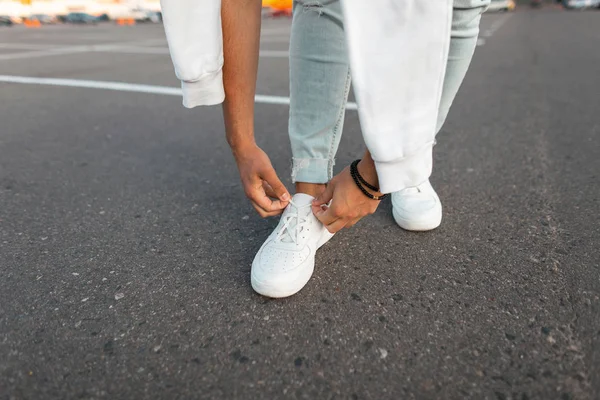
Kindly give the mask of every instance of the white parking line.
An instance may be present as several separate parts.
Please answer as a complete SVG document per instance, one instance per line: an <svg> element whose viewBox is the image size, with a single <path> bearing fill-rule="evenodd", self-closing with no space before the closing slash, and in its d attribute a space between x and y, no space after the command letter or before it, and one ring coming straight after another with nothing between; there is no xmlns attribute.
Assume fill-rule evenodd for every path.
<svg viewBox="0 0 600 400"><path fill-rule="evenodd" d="M182 93L180 88L153 85L135 84L119 82L84 80L53 78L28 77L22 76L0 75L0 82L18 84L45 85L67 87L87 88L126 92L130 92L155 94L181 97ZM264 104L289 105L290 101L289 97L262 95L256 95L255 98L256 103ZM347 110L357 110L356 103L347 103Z"/></svg>
<svg viewBox="0 0 600 400"><path fill-rule="evenodd" d="M40 50L45 50L49 48L58 47L62 47L65 45L55 45L47 44L49 45L43 44L39 44L17 43L0 43L0 48L5 49L17 49Z"/></svg>
<svg viewBox="0 0 600 400"><path fill-rule="evenodd" d="M155 55L169 54L169 49L167 48L138 47L125 46L113 46L109 47L104 47L90 48L89 52L102 52L119 53L142 54L157 54ZM259 52L259 56L265 58L288 58L289 52L285 50L283 51L262 50Z"/></svg>
<svg viewBox="0 0 600 400"><path fill-rule="evenodd" d="M92 52L122 52L158 54L168 54L168 48L161 48L143 47L148 45L163 44L167 43L165 39L145 39L147 40L124 42L116 42L99 44L81 45L40 44L0 43L0 48L7 48L37 50L39 51L28 51L16 53L0 54L0 61L5 60L26 59L31 58ZM129 51L122 50L129 49Z"/></svg>
<svg viewBox="0 0 600 400"><path fill-rule="evenodd" d="M166 38L158 39L148 39L136 41L120 42L107 42L96 44L83 44L61 43L30 43L18 42L14 43L0 42L0 48L15 49L44 50L52 48L66 48L88 46L137 46L135 47L159 46L166 47L167 43Z"/></svg>
<svg viewBox="0 0 600 400"><path fill-rule="evenodd" d="M0 48L38 50L36 51L27 51L15 53L4 54L0 54L0 61L5 60L25 59L61 55L94 52L125 53L138 54L154 54L158 55L169 54L169 49L166 47L148 47L135 45L133 46L126 43L117 43L93 45L68 46L52 45L20 44L12 44L0 43ZM266 58L287 58L290 52L286 51L260 50L259 56Z"/></svg>
<svg viewBox="0 0 600 400"><path fill-rule="evenodd" d="M486 30L482 32L477 40L477 47L484 46L489 38L493 36L495 32L503 26L512 15L513 14L506 14L501 17L492 23L492 25Z"/></svg>
<svg viewBox="0 0 600 400"><path fill-rule="evenodd" d="M43 57L50 56L72 54L85 52L89 52L86 46L70 46L72 47L55 48L51 48L47 50L31 51L15 53L5 54L0 55L0 60L8 60L23 59Z"/></svg>
<svg viewBox="0 0 600 400"><path fill-rule="evenodd" d="M88 52L100 52L119 53L142 54L169 55L169 48L143 47L121 46L90 46ZM286 51L280 51L262 50L258 53L260 57L269 58L288 58L290 52Z"/></svg>
<svg viewBox="0 0 600 400"><path fill-rule="evenodd" d="M144 47L119 46L121 47L106 48L101 48L90 50L93 52L103 52L120 53L143 54L157 54L155 55L169 54L169 48Z"/></svg>
<svg viewBox="0 0 600 400"><path fill-rule="evenodd" d="M162 38L149 39L138 41L125 43L123 44L134 45L143 45L147 46L162 45L166 46L167 45L167 41L166 36Z"/></svg>
<svg viewBox="0 0 600 400"><path fill-rule="evenodd" d="M512 14L505 14L493 23L490 27L490 28L483 32L482 35L485 38L489 38L494 35L494 33L504 25L512 16Z"/></svg>
<svg viewBox="0 0 600 400"><path fill-rule="evenodd" d="M54 78L45 78L18 76L0 75L0 82L10 83L25 84L44 85L70 87L89 88L118 91L159 94L165 95L181 96L181 89L161 86L147 85L116 82L68 79Z"/></svg>

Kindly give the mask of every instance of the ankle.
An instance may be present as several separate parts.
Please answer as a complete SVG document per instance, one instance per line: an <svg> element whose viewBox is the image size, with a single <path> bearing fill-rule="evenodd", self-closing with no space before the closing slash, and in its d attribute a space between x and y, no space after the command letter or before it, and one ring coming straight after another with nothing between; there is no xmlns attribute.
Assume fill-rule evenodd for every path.
<svg viewBox="0 0 600 400"><path fill-rule="evenodd" d="M296 193L302 193L307 194L314 197L317 197L324 192L326 188L326 184L319 184L300 182L296 182L295 186L296 190Z"/></svg>

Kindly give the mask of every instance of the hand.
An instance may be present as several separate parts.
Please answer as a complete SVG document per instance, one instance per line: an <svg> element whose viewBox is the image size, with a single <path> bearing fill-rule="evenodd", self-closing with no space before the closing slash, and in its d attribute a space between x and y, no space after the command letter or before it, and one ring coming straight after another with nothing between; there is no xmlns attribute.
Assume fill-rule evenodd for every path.
<svg viewBox="0 0 600 400"><path fill-rule="evenodd" d="M264 218L281 214L288 204L291 197L285 186L279 179L268 157L264 151L254 144L247 147L234 149L233 153L239 170L240 176L245 193L258 213Z"/></svg>
<svg viewBox="0 0 600 400"><path fill-rule="evenodd" d="M362 218L375 212L380 202L377 200L370 199L362 193L353 180L350 173L350 167L346 167L343 171L334 177L328 184L325 191L313 201L312 206L313 212L318 219L323 223L329 232L334 233L344 228L348 228L354 225ZM361 174L369 183L378 184L377 180L372 178L376 174L374 165L367 165L371 162L363 160L359 164L359 170ZM331 201L330 207L325 206ZM374 194L381 195L380 193L372 193Z"/></svg>

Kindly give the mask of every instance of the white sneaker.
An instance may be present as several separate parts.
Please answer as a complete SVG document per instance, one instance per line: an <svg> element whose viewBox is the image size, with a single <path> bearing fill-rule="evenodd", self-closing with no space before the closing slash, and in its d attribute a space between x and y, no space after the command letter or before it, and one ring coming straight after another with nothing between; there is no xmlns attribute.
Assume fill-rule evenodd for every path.
<svg viewBox="0 0 600 400"><path fill-rule="evenodd" d="M428 180L422 184L416 187L407 188L392 194L393 215L395 220L400 227L406 230L413 231L426 231L435 229L441 224L442 216L442 206L438 196Z"/></svg>
<svg viewBox="0 0 600 400"><path fill-rule="evenodd" d="M256 292L267 297L277 298L288 297L300 291L308 282L313 274L316 250L324 244L333 236L314 215L311 208L311 203L314 198L310 195L299 193L294 196L285 210L278 225L259 250L253 262L251 272L251 285Z"/></svg>

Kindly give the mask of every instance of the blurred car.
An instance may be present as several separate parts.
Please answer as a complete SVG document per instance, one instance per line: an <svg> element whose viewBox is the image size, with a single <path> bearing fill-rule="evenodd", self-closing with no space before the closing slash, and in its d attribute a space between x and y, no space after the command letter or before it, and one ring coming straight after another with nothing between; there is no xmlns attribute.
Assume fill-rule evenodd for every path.
<svg viewBox="0 0 600 400"><path fill-rule="evenodd" d="M141 11L139 10L134 12L134 17L137 23L138 22L143 22L158 23L162 22L162 13L153 11Z"/></svg>
<svg viewBox="0 0 600 400"><path fill-rule="evenodd" d="M33 14L35 15L31 15L30 20L36 20L43 24L53 24L57 22L56 18L46 14Z"/></svg>
<svg viewBox="0 0 600 400"><path fill-rule="evenodd" d="M514 0L491 0L491 2L487 10L488 11L512 11L516 8L516 4Z"/></svg>
<svg viewBox="0 0 600 400"><path fill-rule="evenodd" d="M97 21L101 22L105 22L110 21L110 16L108 14L105 13L98 15L96 18Z"/></svg>
<svg viewBox="0 0 600 400"><path fill-rule="evenodd" d="M157 23L163 22L162 21L162 12L159 12L151 11L148 13L148 17L150 21L150 22Z"/></svg>
<svg viewBox="0 0 600 400"><path fill-rule="evenodd" d="M599 8L600 6L600 0L564 0L563 2L563 6L567 9L578 9L595 8Z"/></svg>
<svg viewBox="0 0 600 400"><path fill-rule="evenodd" d="M264 11L266 8L265 16L276 17L282 16L285 17L292 17L293 1L291 0L262 0L262 6Z"/></svg>
<svg viewBox="0 0 600 400"><path fill-rule="evenodd" d="M97 22L97 18L89 14L80 12L73 12L68 14L65 18L65 22L67 23L76 24L96 24Z"/></svg>
<svg viewBox="0 0 600 400"><path fill-rule="evenodd" d="M14 24L11 18L7 16L0 16L0 26L7 26L11 27Z"/></svg>

